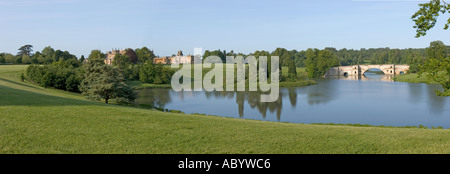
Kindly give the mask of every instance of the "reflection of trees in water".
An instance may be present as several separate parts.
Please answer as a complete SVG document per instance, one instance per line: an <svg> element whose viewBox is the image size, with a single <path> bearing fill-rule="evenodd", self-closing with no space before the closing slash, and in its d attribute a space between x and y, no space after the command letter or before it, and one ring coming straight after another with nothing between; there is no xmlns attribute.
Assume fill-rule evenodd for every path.
<svg viewBox="0 0 450 174"><path fill-rule="evenodd" d="M205 92L206 99L207 98L215 97L218 98L226 98L231 99L235 97L236 101L236 104L238 104L238 109L239 117L242 118L244 117L244 105L246 101L249 104L252 109L257 109L261 114L264 119L266 118L268 110L271 113L275 113L277 114L277 118L279 121L281 117L282 103L282 97L281 92L278 99L278 100L274 102L261 102L260 100L263 93L259 92L243 92L237 91L239 92L231 91L214 91L212 92Z"/></svg>
<svg viewBox="0 0 450 174"><path fill-rule="evenodd" d="M297 95L296 88L288 88L288 94L290 102L292 107L295 107L297 103Z"/></svg>
<svg viewBox="0 0 450 174"><path fill-rule="evenodd" d="M435 84L412 83L407 84L409 92L409 97L408 101L412 103L420 103L424 101L425 100L427 100L427 104L430 111L430 112L434 113L438 115L441 115L445 106L446 101L444 97L437 96L434 90L442 90L442 89L439 85Z"/></svg>
<svg viewBox="0 0 450 174"><path fill-rule="evenodd" d="M282 97L280 92L279 99L274 102L261 102L261 95L264 93L258 92L237 92L236 103L238 104L239 108L239 116L241 117L245 116L243 114L244 106L244 102L247 101L251 108L254 109L256 108L261 114L263 119L265 119L267 115L267 110L271 113L275 113L276 111L277 119L278 120L280 120L282 107Z"/></svg>
<svg viewBox="0 0 450 174"><path fill-rule="evenodd" d="M441 89L443 88L436 84L430 84L429 87L428 91L427 89L428 97L428 101L430 102L426 102L429 104L430 112L440 114L442 113L445 106L445 97L437 96L435 92L435 90L443 90Z"/></svg>
<svg viewBox="0 0 450 174"><path fill-rule="evenodd" d="M143 89L141 90L137 90L138 96L135 102L135 103L139 104L143 104L152 106L156 106L161 108L165 108L165 105L170 102L171 102L170 89Z"/></svg>
<svg viewBox="0 0 450 174"><path fill-rule="evenodd" d="M226 98L230 99L234 98L235 93L233 90L232 92L228 91L217 91L209 92L205 91L205 95L207 99L210 99L212 97L220 99L222 98Z"/></svg>

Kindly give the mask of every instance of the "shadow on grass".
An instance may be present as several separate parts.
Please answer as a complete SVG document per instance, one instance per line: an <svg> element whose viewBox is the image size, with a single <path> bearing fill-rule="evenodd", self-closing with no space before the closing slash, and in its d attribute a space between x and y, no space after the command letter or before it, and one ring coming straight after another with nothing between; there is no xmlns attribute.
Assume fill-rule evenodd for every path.
<svg viewBox="0 0 450 174"><path fill-rule="evenodd" d="M87 101L68 98L61 97L34 92L17 89L2 85L0 85L0 106L59 106L90 105L100 104L99 103Z"/></svg>
<svg viewBox="0 0 450 174"><path fill-rule="evenodd" d="M30 88L42 90L43 89L34 86L23 83L22 83L15 81L3 78L0 77L0 80L3 81L17 85L18 85Z"/></svg>

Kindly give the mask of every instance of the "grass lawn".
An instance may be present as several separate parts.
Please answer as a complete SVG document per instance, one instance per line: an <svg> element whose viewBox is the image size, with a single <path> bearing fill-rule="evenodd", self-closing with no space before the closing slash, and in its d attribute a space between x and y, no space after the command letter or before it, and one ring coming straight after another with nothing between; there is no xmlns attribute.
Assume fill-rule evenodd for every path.
<svg viewBox="0 0 450 174"><path fill-rule="evenodd" d="M394 81L404 82L413 83L426 83L427 81L426 75L422 75L421 77L417 76L419 75L415 73L411 73L409 74L405 74L397 76L394 79Z"/></svg>
<svg viewBox="0 0 450 174"><path fill-rule="evenodd" d="M450 130L433 129L369 127L281 123L198 115L168 113L151 110L92 102L77 94L51 89L45 89L29 83L20 82L19 77L26 67L22 65L0 65L0 153L310 153L450 153Z"/></svg>

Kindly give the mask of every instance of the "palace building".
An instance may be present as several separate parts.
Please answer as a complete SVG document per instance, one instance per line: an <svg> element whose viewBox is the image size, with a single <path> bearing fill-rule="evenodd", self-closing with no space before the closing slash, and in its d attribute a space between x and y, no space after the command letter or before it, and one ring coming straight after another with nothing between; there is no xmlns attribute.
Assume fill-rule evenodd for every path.
<svg viewBox="0 0 450 174"><path fill-rule="evenodd" d="M178 50L177 56L171 57L158 57L153 59L153 63L156 64L175 64L192 63L190 64L194 63L194 57L195 56L191 55L184 56L181 50L179 52Z"/></svg>
<svg viewBox="0 0 450 174"><path fill-rule="evenodd" d="M119 50L115 49L117 50L108 51L106 54L106 59L104 60L105 64L110 65L112 65L112 63L116 54L125 54L126 50Z"/></svg>
<svg viewBox="0 0 450 174"><path fill-rule="evenodd" d="M157 57L153 59L153 63L156 64L182 64L186 63L189 64L193 64L194 62L194 57L195 56L191 55L184 56L181 50L179 51L178 51L177 55L173 57ZM125 54L127 50L123 50L115 49L111 51L109 51L106 53L106 57L104 61L106 65L112 65L114 58L117 54Z"/></svg>

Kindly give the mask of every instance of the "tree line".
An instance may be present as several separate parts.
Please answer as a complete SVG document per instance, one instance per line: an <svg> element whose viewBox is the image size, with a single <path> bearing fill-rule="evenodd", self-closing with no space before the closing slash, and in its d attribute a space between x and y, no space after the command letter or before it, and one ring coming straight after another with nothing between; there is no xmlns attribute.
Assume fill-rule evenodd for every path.
<svg viewBox="0 0 450 174"><path fill-rule="evenodd" d="M424 63L428 56L427 53L426 48L393 49L388 47L382 48L370 48L368 49L362 48L358 50L354 49L338 49L331 47L327 47L321 50L326 50L332 53L338 60L337 64L340 66L347 66L363 64L407 64L411 66L410 72L417 72L419 65ZM204 58L212 55L220 57L225 64L226 60L226 56L242 56L246 57L252 55L261 55L261 53L275 56L279 56L281 66L288 67L293 60L296 67L308 67L308 60L307 51L310 49L298 51L294 49L295 50L288 50L284 48L277 48L271 52L265 51L257 51L248 54L236 53L232 50L228 52L225 50L206 50L203 56ZM450 52L450 46L445 46L445 51Z"/></svg>
<svg viewBox="0 0 450 174"><path fill-rule="evenodd" d="M33 53L33 46L31 45L25 45L17 49L20 51L15 55L14 55L10 53L1 53L0 56L0 63L5 64L5 63L10 64L50 64L54 62L57 62L62 59L63 60L76 59L78 58L74 55L69 53L68 51L56 50L49 46L45 47L41 52L37 51L38 52Z"/></svg>

